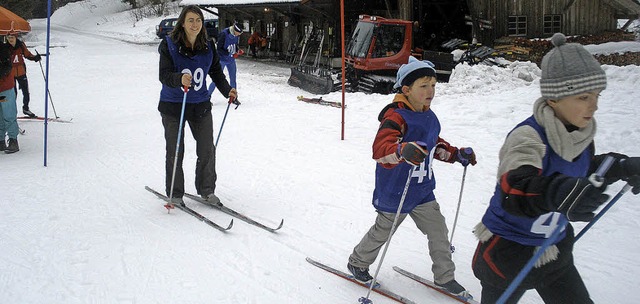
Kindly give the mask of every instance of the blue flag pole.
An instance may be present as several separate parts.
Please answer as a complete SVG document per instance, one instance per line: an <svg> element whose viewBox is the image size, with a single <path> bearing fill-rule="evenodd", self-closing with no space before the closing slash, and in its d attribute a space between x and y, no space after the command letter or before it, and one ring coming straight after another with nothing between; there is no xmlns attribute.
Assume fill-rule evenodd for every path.
<svg viewBox="0 0 640 304"><path fill-rule="evenodd" d="M50 39L50 28L51 6L51 0L48 0L47 9L47 28L45 57L46 61L45 87L44 100L45 105L44 134L44 145L43 158L44 166L47 167L47 149L48 127L48 89L49 67L49 61L50 55L49 57Z"/></svg>

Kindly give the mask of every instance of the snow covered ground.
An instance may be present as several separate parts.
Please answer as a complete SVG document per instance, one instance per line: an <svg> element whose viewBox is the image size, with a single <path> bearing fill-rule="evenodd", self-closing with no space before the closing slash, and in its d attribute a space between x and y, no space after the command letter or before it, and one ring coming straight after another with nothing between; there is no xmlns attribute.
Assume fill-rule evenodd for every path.
<svg viewBox="0 0 640 304"><path fill-rule="evenodd" d="M375 163L371 158L371 144L378 126L377 115L392 96L352 93L346 94L345 139L341 140L341 109L298 102L295 96L311 94L287 85L289 69L245 59L238 60L238 92L242 105L228 114L217 151L218 194L227 205L272 226L284 219L284 228L272 234L237 220L229 233L222 233L177 210L167 214L162 201L143 189L146 184L161 191L164 183L164 140L160 116L156 109L160 89L155 26L161 18L133 22L120 0L88 0L67 5L52 16L49 87L57 115L73 123L48 123L47 167L44 163L44 128L42 122L20 122L27 134L19 137L20 153L0 156L0 228L0 303L354 303L368 291L307 264L305 257L310 256L345 270L349 253L373 222L376 215L371 204ZM473 146L478 155L478 165L468 168L459 218L454 237L457 280L478 297L482 288L469 267L476 243L471 231L483 214L495 185L498 150L511 127L530 115L533 102L539 94L539 69L531 63L517 63L508 68L458 66L450 83L439 83L433 107L443 126L441 136L455 145ZM574 256L595 303L636 303L636 288L640 286L639 197L626 194L576 245ZM610 81L600 100L596 146L600 152L614 151L639 156L640 126L637 121L640 78L639 66L604 66ZM394 264L431 279L426 239L408 218L393 238L378 277L386 286L419 303L449 303L448 299L392 271ZM438 163L433 167L438 180L437 196L451 231L463 172L461 166ZM44 84L39 64L28 61L27 65L32 95L31 110L44 115ZM31 20L33 32L24 37L30 49L44 53L46 20ZM194 193L195 144L188 131L184 166L187 190ZM216 92L212 99L216 135L226 108L226 100ZM219 223L228 223L231 217L188 200L188 205ZM530 290L520 303L542 303L536 293ZM374 304L391 303L388 299L372 294ZM323 96L325 100L341 101L339 92ZM617 183L610 188L613 194L623 185Z"/></svg>

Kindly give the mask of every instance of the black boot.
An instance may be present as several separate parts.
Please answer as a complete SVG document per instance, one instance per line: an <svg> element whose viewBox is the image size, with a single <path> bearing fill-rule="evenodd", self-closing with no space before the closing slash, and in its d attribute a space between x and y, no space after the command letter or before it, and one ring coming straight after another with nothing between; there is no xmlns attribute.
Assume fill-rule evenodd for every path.
<svg viewBox="0 0 640 304"><path fill-rule="evenodd" d="M367 268L357 267L349 263L348 262L347 268L352 274L355 280L356 280L365 284L370 282L373 278L369 273Z"/></svg>
<svg viewBox="0 0 640 304"><path fill-rule="evenodd" d="M28 116L32 118L38 117L34 114L34 113L30 111L28 107L23 107L23 114Z"/></svg>
<svg viewBox="0 0 640 304"><path fill-rule="evenodd" d="M14 153L19 151L19 147L17 139L9 138L8 143L8 147L3 151L7 154L9 154Z"/></svg>
<svg viewBox="0 0 640 304"><path fill-rule="evenodd" d="M3 138L1 142L0 140L0 151L2 151L6 150L7 146L6 147L6 143L4 139Z"/></svg>

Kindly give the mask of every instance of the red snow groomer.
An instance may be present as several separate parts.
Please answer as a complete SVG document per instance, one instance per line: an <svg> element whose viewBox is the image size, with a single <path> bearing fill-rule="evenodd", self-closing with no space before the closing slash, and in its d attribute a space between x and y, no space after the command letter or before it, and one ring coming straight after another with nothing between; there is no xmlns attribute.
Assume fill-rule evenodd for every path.
<svg viewBox="0 0 640 304"><path fill-rule="evenodd" d="M413 49L413 22L399 19L389 19L376 16L360 15L345 51L346 79L349 90L385 94L391 93L397 71L401 65L407 63L410 54L419 59L423 58L423 50L418 48ZM311 49L307 47L312 43L305 43L299 64L291 69L291 76L288 83L315 94L326 94L339 88L341 84L340 74L335 71L320 67L317 59L312 66L305 63L306 53ZM447 81L452 69L455 65L450 54L442 54L450 56L443 61L445 62L436 65L439 80ZM314 39L313 35L308 41L319 41L321 46L324 37Z"/></svg>

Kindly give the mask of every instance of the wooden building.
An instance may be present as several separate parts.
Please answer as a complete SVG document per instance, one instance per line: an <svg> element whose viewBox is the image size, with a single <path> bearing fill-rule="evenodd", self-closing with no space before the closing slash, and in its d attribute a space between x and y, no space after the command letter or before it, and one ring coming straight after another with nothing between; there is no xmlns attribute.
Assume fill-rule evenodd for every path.
<svg viewBox="0 0 640 304"><path fill-rule="evenodd" d="M617 19L636 19L640 14L640 0L397 0L344 0L345 14L345 30L347 37L359 15L364 14L415 21L414 34L414 46L435 50L442 42L451 38L461 38L469 41L474 38L486 45L492 45L495 39L505 36L514 36L530 38L547 38L557 31L570 35L581 35L594 34L617 29ZM217 8L220 28L231 25L235 21L243 23L248 34L241 35L241 46L245 46L252 31L257 30L269 39L268 50L271 56L283 58L290 56L293 49L300 46L305 36L314 31L322 31L324 37L321 51L331 57L340 56L340 0L181 0L180 6L196 4L204 9Z"/></svg>
<svg viewBox="0 0 640 304"><path fill-rule="evenodd" d="M492 24L491 38L493 39L505 36L514 36L530 38L544 38L552 36L555 32L561 32L567 35L582 35L597 34L606 31L614 31L617 27L617 19L637 19L640 15L640 2L633 0L474 0L472 5L476 16L483 20L490 20Z"/></svg>

